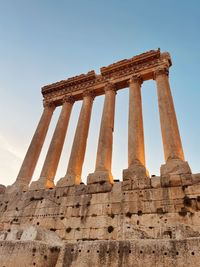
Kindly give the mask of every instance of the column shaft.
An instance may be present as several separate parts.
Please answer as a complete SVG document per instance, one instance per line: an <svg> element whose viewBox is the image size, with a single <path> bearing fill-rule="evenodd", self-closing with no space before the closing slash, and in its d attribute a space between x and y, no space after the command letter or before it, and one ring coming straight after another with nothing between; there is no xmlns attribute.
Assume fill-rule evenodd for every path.
<svg viewBox="0 0 200 267"><path fill-rule="evenodd" d="M98 171L106 171L111 172L112 154L113 135L114 127L115 104L115 99L116 93L113 89L109 87L105 94L105 98L102 117L100 131L98 146L96 162L96 166L95 170Z"/></svg>
<svg viewBox="0 0 200 267"><path fill-rule="evenodd" d="M43 167L38 181L32 183L31 187L32 189L36 187L43 188L50 188L54 186L54 185L53 181L56 174L57 169L61 154L66 134L70 117L71 112L73 104L72 98L68 98L64 100L64 102L62 108L56 127L49 147Z"/></svg>
<svg viewBox="0 0 200 267"><path fill-rule="evenodd" d="M53 112L55 107L52 105L45 106L45 107L42 115L32 140L25 157L18 175L17 177L17 181L15 182L20 182L28 185L32 177L34 171L45 139L51 119Z"/></svg>
<svg viewBox="0 0 200 267"><path fill-rule="evenodd" d="M83 165L85 154L89 129L91 114L93 101L93 97L91 93L89 92L85 92L83 98L82 108L81 109L77 126L73 143L69 161L66 175L58 181L57 186L67 186L76 184L80 184L81 180L82 167Z"/></svg>
<svg viewBox="0 0 200 267"><path fill-rule="evenodd" d="M181 140L179 132L177 120L175 111L172 97L168 78L168 70L166 69L158 69L155 74L155 77L157 85L157 90L158 100L160 119L161 128L164 151L165 161L169 160L170 159L177 159L184 160L184 156L182 146Z"/></svg>
<svg viewBox="0 0 200 267"><path fill-rule="evenodd" d="M142 79L138 76L133 76L131 80L130 79L129 96L129 110L128 131L128 165L129 167L135 164L140 164L145 166L145 155L144 140L143 121L142 110L141 91L141 87Z"/></svg>
<svg viewBox="0 0 200 267"><path fill-rule="evenodd" d="M91 174L89 174L88 179L88 184L93 183L104 181L108 182L112 184L113 182L113 178L111 173L112 155L113 134L114 128L115 103L116 93L115 89L113 85L109 83L109 84L106 85L105 90L105 97L101 123L99 138L97 153L95 172Z"/></svg>

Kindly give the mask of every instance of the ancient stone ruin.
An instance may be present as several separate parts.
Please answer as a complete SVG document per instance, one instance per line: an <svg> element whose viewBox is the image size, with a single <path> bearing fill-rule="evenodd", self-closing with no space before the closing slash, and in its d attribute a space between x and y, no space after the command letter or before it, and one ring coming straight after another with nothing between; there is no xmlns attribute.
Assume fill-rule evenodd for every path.
<svg viewBox="0 0 200 267"><path fill-rule="evenodd" d="M99 76L93 71L42 87L44 110L15 182L10 187L0 186L0 267L26 267L30 266L49 267L88 267L92 266L127 267L196 267L200 266L200 174L192 174L190 167L185 160L168 77L169 69L172 64L170 54L166 52L161 53L159 49L144 53L127 60L123 60L100 69ZM160 176L150 177L145 165L145 159L141 91L142 83L151 79L156 80L160 120L165 161L160 169ZM128 144L128 156L127 169L122 170L122 181L113 180L111 165L112 159L112 144L114 124L116 91L129 87ZM93 173L88 174L86 185L82 182L81 176L86 148L93 102L94 98L105 94L96 160L96 166ZM66 173L55 185L54 180L64 142L73 105L75 101L83 101L81 109ZM32 178L47 132L54 111L57 106L63 106L38 181L31 182Z"/></svg>

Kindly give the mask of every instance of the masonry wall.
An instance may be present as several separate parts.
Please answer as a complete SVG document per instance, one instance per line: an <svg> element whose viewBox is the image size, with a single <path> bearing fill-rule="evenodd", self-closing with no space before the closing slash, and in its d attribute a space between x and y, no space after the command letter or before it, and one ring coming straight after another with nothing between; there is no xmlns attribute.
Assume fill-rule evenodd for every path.
<svg viewBox="0 0 200 267"><path fill-rule="evenodd" d="M47 244L41 242L31 241L27 242L19 241L12 242L14 241L0 241L0 267L28 267L33 266L50 267L54 267L56 264L58 258L59 252L59 248L47 245Z"/></svg>
<svg viewBox="0 0 200 267"><path fill-rule="evenodd" d="M0 193L0 267L33 266L53 266L60 267L74 266L78 267L91 266L164 266L200 266L199 244L200 240L200 185L196 175L191 184L171 187L161 187L155 183L144 189L140 188L129 190L120 182L115 183L110 192L93 193L88 191L88 186L83 185L35 191L19 192L12 194ZM33 245L37 246L37 262L33 255ZM57 244L57 239L52 238L51 233L58 237L61 242ZM15 265L16 257L20 257L20 262ZM56 248L54 253L50 252L52 247ZM28 230L31 226L35 227L33 231Z"/></svg>

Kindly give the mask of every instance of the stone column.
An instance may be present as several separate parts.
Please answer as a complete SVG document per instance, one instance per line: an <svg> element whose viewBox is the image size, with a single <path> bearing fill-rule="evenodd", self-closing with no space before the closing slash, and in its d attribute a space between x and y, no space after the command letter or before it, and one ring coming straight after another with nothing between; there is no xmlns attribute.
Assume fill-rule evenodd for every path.
<svg viewBox="0 0 200 267"><path fill-rule="evenodd" d="M175 111L172 97L168 77L168 67L158 68L155 72L155 78L157 86L157 90L159 110L161 128L163 144L164 149L164 153L166 164L161 167L161 174L165 175L167 173L173 173L179 171L184 173L186 172L190 172L189 166L184 161L184 155L180 136L178 126L176 115Z"/></svg>
<svg viewBox="0 0 200 267"><path fill-rule="evenodd" d="M78 122L74 139L70 157L67 170L65 177L60 179L57 184L58 187L67 186L77 185L81 183L81 178L82 168L84 160L86 148L90 122L92 107L94 97L92 92L86 90L83 94L83 100L82 107L80 113Z"/></svg>
<svg viewBox="0 0 200 267"><path fill-rule="evenodd" d="M46 104L44 107L43 113L40 120L27 152L16 180L16 182L12 185L12 189L20 187L21 188L27 189L30 182L37 163L43 144L48 130L52 115L55 108L56 107L52 104Z"/></svg>
<svg viewBox="0 0 200 267"><path fill-rule="evenodd" d="M145 167L145 151L144 142L143 119L142 112L141 89L142 79L139 75L135 75L130 79L129 86L129 109L128 132L128 169L123 171L123 180L147 178L148 173Z"/></svg>
<svg viewBox="0 0 200 267"><path fill-rule="evenodd" d="M30 189L33 190L45 188L53 188L54 186L54 178L56 174L57 169L61 154L66 134L68 126L72 108L74 102L71 96L64 98L62 108L56 127L49 147L43 167L40 176L39 180L32 183Z"/></svg>
<svg viewBox="0 0 200 267"><path fill-rule="evenodd" d="M109 83L105 86L105 97L101 123L99 138L97 154L95 172L91 174L89 174L87 181L88 184L97 183L101 183L107 182L111 184L113 184L113 177L111 172L112 154L113 135L114 127L115 104L116 92L113 84Z"/></svg>

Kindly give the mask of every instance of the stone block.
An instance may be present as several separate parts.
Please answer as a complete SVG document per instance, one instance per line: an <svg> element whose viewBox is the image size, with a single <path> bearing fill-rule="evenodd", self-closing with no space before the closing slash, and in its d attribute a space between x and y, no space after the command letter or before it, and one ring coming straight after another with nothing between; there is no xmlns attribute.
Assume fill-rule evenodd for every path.
<svg viewBox="0 0 200 267"><path fill-rule="evenodd" d="M87 186L85 184L81 183L80 185L75 185L74 189L75 187L75 195L77 195L77 196L85 194L87 190Z"/></svg>
<svg viewBox="0 0 200 267"><path fill-rule="evenodd" d="M151 181L149 177L144 177L146 178L141 177L143 178L133 179L132 182L132 188L133 190L138 189L146 189L151 188Z"/></svg>
<svg viewBox="0 0 200 267"><path fill-rule="evenodd" d="M1 231L0 234L0 241L6 240L7 234L9 234L5 231Z"/></svg>
<svg viewBox="0 0 200 267"><path fill-rule="evenodd" d="M172 187L168 189L168 194L169 198L173 200L174 199L183 199L185 195L184 190L183 192L182 187Z"/></svg>
<svg viewBox="0 0 200 267"><path fill-rule="evenodd" d="M142 211L143 207L142 205L144 204L137 202L133 201L131 202L127 202L123 203L123 213L128 216L128 214L138 214L138 211Z"/></svg>
<svg viewBox="0 0 200 267"><path fill-rule="evenodd" d="M36 190L45 189L54 188L55 186L53 181L46 179L46 177L42 177L40 178L36 181L33 181L30 186L29 190Z"/></svg>
<svg viewBox="0 0 200 267"><path fill-rule="evenodd" d="M191 174L191 170L188 164L188 162L177 159L171 159L166 162L166 164L161 165L160 172L161 172L161 176L166 176L170 174L176 175L185 174Z"/></svg>
<svg viewBox="0 0 200 267"><path fill-rule="evenodd" d="M14 240L20 240L22 234L22 230L13 229L9 232L8 233L6 239L7 240L9 241Z"/></svg>
<svg viewBox="0 0 200 267"><path fill-rule="evenodd" d="M161 187L161 183L160 178L159 176L153 176L155 177L151 177L150 182L151 182L151 186L154 188L158 188Z"/></svg>
<svg viewBox="0 0 200 267"><path fill-rule="evenodd" d="M109 195L109 193L101 193L99 194L92 194L92 196L90 202L92 204L97 204L101 203L101 204L110 202Z"/></svg>
<svg viewBox="0 0 200 267"><path fill-rule="evenodd" d="M112 193L115 194L120 194L123 192L121 190L122 186L122 182L120 181L121 182L116 182L113 184Z"/></svg>
<svg viewBox="0 0 200 267"><path fill-rule="evenodd" d="M182 185L186 186L184 185L192 185L193 183L193 179L191 174L182 174L181 176L181 180L182 184Z"/></svg>
<svg viewBox="0 0 200 267"><path fill-rule="evenodd" d="M111 206L111 214L121 214L122 210L122 203L120 202L116 203L112 203Z"/></svg>
<svg viewBox="0 0 200 267"><path fill-rule="evenodd" d="M87 178L87 185L93 184L96 183L110 182L109 181L111 182L113 178L111 173L110 173L107 171L95 171L94 173L90 173Z"/></svg>
<svg viewBox="0 0 200 267"><path fill-rule="evenodd" d="M83 240L87 239L85 240L89 239L90 233L90 229L88 228L78 228L74 230L74 239L77 240Z"/></svg>
<svg viewBox="0 0 200 267"><path fill-rule="evenodd" d="M5 193L10 194L14 194L24 191L24 192L29 190L29 186L25 182L21 181L20 182L16 181L15 183L10 186L7 186L6 191L5 189Z"/></svg>
<svg viewBox="0 0 200 267"><path fill-rule="evenodd" d="M132 165L134 166L130 166L128 169L124 169L123 172L123 181L130 180L140 179L149 177L149 175L146 169L143 165Z"/></svg>
<svg viewBox="0 0 200 267"><path fill-rule="evenodd" d="M125 191L132 190L132 180L126 180L122 182L122 190Z"/></svg>
<svg viewBox="0 0 200 267"><path fill-rule="evenodd" d="M88 210L87 215L88 216L95 216L93 217L100 215L102 215L104 213L103 206L102 204L94 204L90 205L90 206Z"/></svg>
<svg viewBox="0 0 200 267"><path fill-rule="evenodd" d="M111 183L103 181L104 182L98 183L96 183L87 185L87 193L90 194L99 193L110 192L112 189L113 185Z"/></svg>
<svg viewBox="0 0 200 267"><path fill-rule="evenodd" d="M181 176L182 175L174 174L169 174L171 175L161 176L161 186L164 187L175 187L180 186L182 185Z"/></svg>
<svg viewBox="0 0 200 267"><path fill-rule="evenodd" d="M184 190L185 192L185 194L193 196L200 196L200 184L194 184L196 185L186 186Z"/></svg>
<svg viewBox="0 0 200 267"><path fill-rule="evenodd" d="M192 174L192 177L193 183L200 183L200 173L196 173L198 174Z"/></svg>
<svg viewBox="0 0 200 267"><path fill-rule="evenodd" d="M62 246L62 244L63 244L61 240L55 232L47 230L47 229L41 227L35 226L32 226L28 227L24 230L22 235L21 238L22 241L31 241L35 240L42 241L49 244L58 245Z"/></svg>

